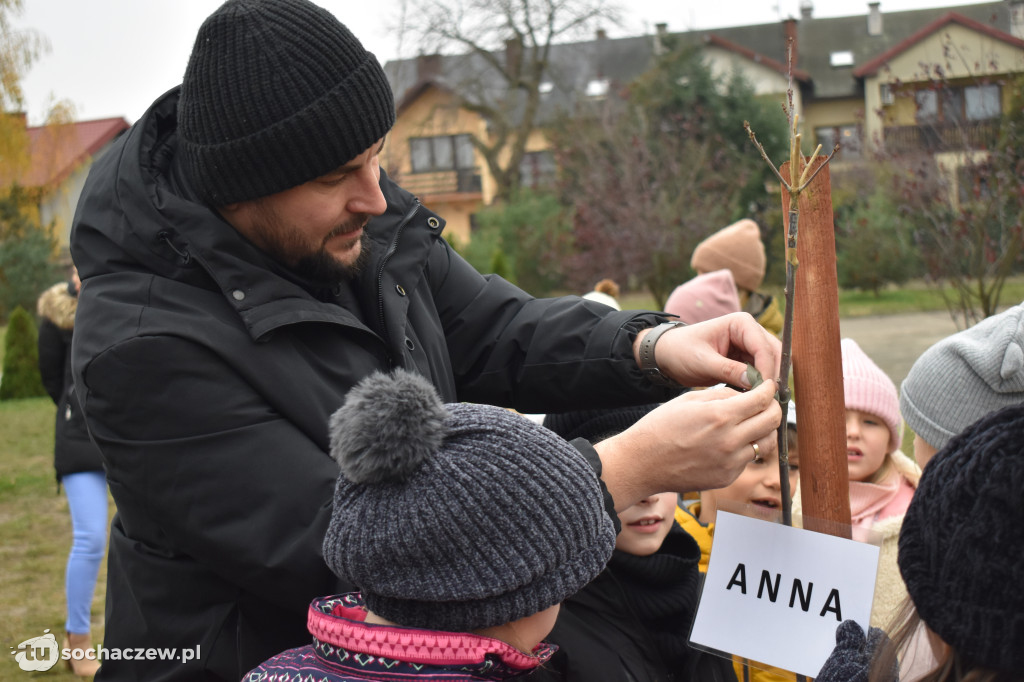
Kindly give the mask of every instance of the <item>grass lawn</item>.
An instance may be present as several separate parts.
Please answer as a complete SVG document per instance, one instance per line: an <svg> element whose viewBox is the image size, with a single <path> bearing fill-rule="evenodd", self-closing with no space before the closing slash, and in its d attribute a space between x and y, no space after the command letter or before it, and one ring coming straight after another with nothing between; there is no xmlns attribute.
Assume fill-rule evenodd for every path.
<svg viewBox="0 0 1024 682"><path fill-rule="evenodd" d="M71 542L70 518L65 495L57 493L53 467L53 435L55 408L49 397L0 402L0 492L0 592L4 597L0 611L0 638L4 646L4 655L0 662L0 682L39 679L58 681L82 680L68 673L62 660L48 672L28 673L20 669L9 650L25 640L40 635L48 628L61 643L63 637L65 614L64 589L64 569ZM96 643L102 642L106 566L103 562L92 609L93 637Z"/></svg>
<svg viewBox="0 0 1024 682"><path fill-rule="evenodd" d="M841 290L838 294L839 318L946 310L946 305L939 291L926 287L922 282L914 282L899 288L890 288L883 291L877 296L870 292L850 291ZM1000 307L1015 305L1024 300L1024 277L1019 276L1006 280L1000 300ZM645 291L625 293L621 298L622 307L629 309L655 309L654 299ZM784 293L782 287L765 287L766 291L776 297L780 305L784 307Z"/></svg>

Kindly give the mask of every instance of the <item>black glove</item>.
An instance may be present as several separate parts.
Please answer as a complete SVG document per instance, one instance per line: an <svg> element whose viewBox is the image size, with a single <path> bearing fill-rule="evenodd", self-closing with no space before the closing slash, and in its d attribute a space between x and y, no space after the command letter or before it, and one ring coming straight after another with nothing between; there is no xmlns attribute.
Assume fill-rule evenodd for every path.
<svg viewBox="0 0 1024 682"><path fill-rule="evenodd" d="M871 627L867 637L859 624L852 620L846 620L839 625L836 632L836 646L816 678L816 682L868 682L871 667L875 654L885 649L890 644L887 635L879 628ZM894 666L888 679L894 682L898 682L898 671Z"/></svg>

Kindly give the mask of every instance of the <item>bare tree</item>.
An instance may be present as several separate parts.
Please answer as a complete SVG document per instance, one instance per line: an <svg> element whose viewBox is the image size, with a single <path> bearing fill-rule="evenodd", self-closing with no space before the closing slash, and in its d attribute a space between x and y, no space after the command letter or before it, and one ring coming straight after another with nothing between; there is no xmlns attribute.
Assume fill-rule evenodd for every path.
<svg viewBox="0 0 1024 682"><path fill-rule="evenodd" d="M743 126L745 118L756 122L773 152L787 145L785 117L776 102L756 98L749 83L738 77L716 78L701 58L699 47L684 46L660 56L653 68L619 92L612 93L589 116L579 112L553 131L552 140L558 153L563 201L575 207L574 235L577 252L568 271L579 277L578 288L605 276L648 290L661 307L674 287L691 277L689 262L694 246L708 234L741 217L761 218L750 213L753 196L765 196L766 169L747 153L748 138Z"/></svg>
<svg viewBox="0 0 1024 682"><path fill-rule="evenodd" d="M479 115L485 123L484 130L471 136L473 145L484 160L496 184L496 198L503 201L513 195L520 183L520 169L531 135L543 123L543 88L555 88L563 94L574 84L562 82L552 60L552 53L556 46L585 36L592 37L597 27L619 23L620 9L610 0L406 0L403 12L403 31L411 36L422 55L446 54L444 76L454 97L453 106Z"/></svg>

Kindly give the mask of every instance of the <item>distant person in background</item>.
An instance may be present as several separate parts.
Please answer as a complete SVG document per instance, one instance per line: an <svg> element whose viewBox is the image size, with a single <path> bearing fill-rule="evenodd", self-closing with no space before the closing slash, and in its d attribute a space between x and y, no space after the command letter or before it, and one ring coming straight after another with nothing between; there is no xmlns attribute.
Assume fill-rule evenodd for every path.
<svg viewBox="0 0 1024 682"><path fill-rule="evenodd" d="M45 388L57 407L54 437L54 464L59 487L63 484L70 513L73 539L66 566L65 589L67 611L65 648L82 651L92 648L90 612L99 570L105 552L108 502L104 472L99 453L91 441L75 395L71 369L71 346L80 285L77 269L72 266L69 281L53 285L40 296L37 307L39 317L38 352L40 373ZM75 675L92 678L100 667L98 661L73 657L65 662Z"/></svg>
<svg viewBox="0 0 1024 682"><path fill-rule="evenodd" d="M934 454L965 428L987 414L1010 405L1024 403L1024 305L1017 305L937 342L922 354L913 365L901 386L900 407L903 418L914 434L914 455L918 465L923 468Z"/></svg>
<svg viewBox="0 0 1024 682"><path fill-rule="evenodd" d="M670 295L665 305L665 312L675 315L684 323L693 324L727 314L741 311L735 280L730 270L722 269L699 275L676 287Z"/></svg>
<svg viewBox="0 0 1024 682"><path fill-rule="evenodd" d="M751 314L763 327L777 336L781 335L783 324L783 316L773 296L759 291L764 279L766 267L766 254L759 227L753 220L743 219L712 234L697 245L691 257L691 266L699 275L721 269L730 269L737 286L737 292L742 310Z"/></svg>
<svg viewBox="0 0 1024 682"><path fill-rule="evenodd" d="M621 310L621 306L618 300L620 293L620 289L617 283L613 280L606 278L601 280L595 285L594 289L583 296L584 299L598 302L609 306L617 310Z"/></svg>

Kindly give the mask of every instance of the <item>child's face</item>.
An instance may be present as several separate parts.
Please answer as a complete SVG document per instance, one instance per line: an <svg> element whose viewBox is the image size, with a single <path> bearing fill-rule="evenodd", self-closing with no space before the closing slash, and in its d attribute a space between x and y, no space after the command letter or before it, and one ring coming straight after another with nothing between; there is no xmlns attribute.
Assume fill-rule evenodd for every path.
<svg viewBox="0 0 1024 682"><path fill-rule="evenodd" d="M701 522L709 522L715 517L705 514L711 510L704 507L710 502L716 513L722 501L729 501L741 504L748 504L769 509L781 509L782 503L778 456L777 453L767 456L762 456L748 463L738 478L731 485L701 494ZM795 490L798 481L799 459L794 431L789 430L790 437L788 450L790 493Z"/></svg>
<svg viewBox="0 0 1024 682"><path fill-rule="evenodd" d="M849 478L852 481L865 481L871 478L881 467L888 453L888 446L890 435L889 429L883 420L876 416L862 411L846 409L846 424Z"/></svg>
<svg viewBox="0 0 1024 682"><path fill-rule="evenodd" d="M661 493L652 495L629 507L618 514L622 528L616 539L616 549L636 556L647 556L657 552L672 527L677 500L677 493Z"/></svg>

